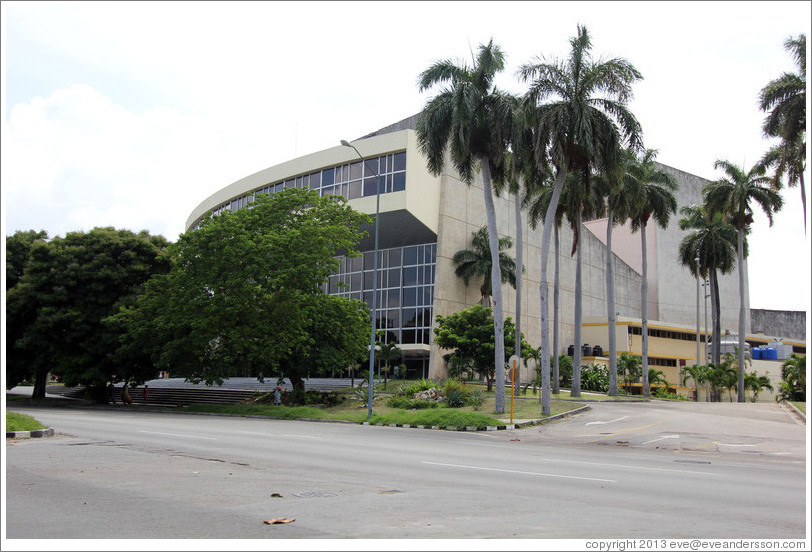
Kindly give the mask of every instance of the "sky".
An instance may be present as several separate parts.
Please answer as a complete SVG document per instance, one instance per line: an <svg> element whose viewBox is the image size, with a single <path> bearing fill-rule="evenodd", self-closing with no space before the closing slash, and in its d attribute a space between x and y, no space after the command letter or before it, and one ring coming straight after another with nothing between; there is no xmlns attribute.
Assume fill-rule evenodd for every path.
<svg viewBox="0 0 812 552"><path fill-rule="evenodd" d="M354 139L419 112L432 93L417 90L417 75L440 58L470 63L472 51L492 38L506 54L506 68L496 81L499 88L520 94L526 88L516 75L518 66L541 58L564 58L579 24L589 29L595 56L627 58L643 74L629 106L642 125L645 147L658 150L657 161L711 180L722 176L712 165L719 158L750 168L772 144L762 137L758 93L771 80L796 67L783 45L788 37L810 32L811 2L243 2L2 2L2 209L3 237L27 229L46 230L51 237L101 226L150 231L175 242L192 210L212 193L259 170ZM810 242L804 226L799 187L784 189L785 206L770 228L764 215L758 215L751 234L749 271L751 308L810 311Z"/></svg>

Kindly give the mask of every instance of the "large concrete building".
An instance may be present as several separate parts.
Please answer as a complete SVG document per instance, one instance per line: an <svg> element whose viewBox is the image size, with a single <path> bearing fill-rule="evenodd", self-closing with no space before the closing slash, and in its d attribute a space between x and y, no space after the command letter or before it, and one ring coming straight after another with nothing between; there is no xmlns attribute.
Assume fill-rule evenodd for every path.
<svg viewBox="0 0 812 552"><path fill-rule="evenodd" d="M374 215L376 207L375 186L377 174L385 184L381 187L380 212L378 299L378 327L387 331L387 339L397 341L405 354L409 376L440 377L446 373L442 355L434 344L432 331L435 315L447 315L480 302L479 283L466 287L454 273L452 258L457 251L470 248L472 233L486 225L482 183L478 177L470 186L462 181L449 162L440 177L430 174L417 144L414 116L352 142L366 161L362 162L354 149L339 145L262 170L229 185L201 202L188 218L187 229L194 229L204 217L245 207L257 193L277 191L287 187L307 187L328 194L343 195L355 210ZM697 280L677 262L677 247L684 233L678 229L678 214L665 230L651 224L648 230L649 316L652 323L697 327ZM641 261L639 236L621 227L613 231L616 312L624 319L639 319L641 315ZM583 312L585 319L606 318L606 220L587 222L587 232L582 232ZM524 266L523 280L522 331L533 347L540 344L540 308L539 303L541 228L533 229L523 214ZM371 305L374 244L371 233L360 245L363 257L342 260L339 272L329 279L328 292L365 300ZM573 339L575 260L570 255L573 234L566 227L561 230L560 255L561 338L559 354L566 352ZM721 328L736 332L739 308L738 280L735 274L720 277ZM700 203L703 179L663 165L675 176L680 187L677 196L680 206ZM514 196L495 198L499 235L515 238ZM504 286L504 315L515 317L515 290ZM548 260L548 275L552 283L553 257ZM651 351L652 362L657 363L656 351ZM609 343L592 343L606 349Z"/></svg>

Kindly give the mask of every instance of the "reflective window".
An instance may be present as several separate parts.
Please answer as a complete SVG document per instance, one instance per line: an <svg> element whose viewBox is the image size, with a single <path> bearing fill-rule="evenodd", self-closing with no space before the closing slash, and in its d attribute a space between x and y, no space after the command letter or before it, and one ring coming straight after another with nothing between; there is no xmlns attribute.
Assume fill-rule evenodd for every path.
<svg viewBox="0 0 812 552"><path fill-rule="evenodd" d="M393 340L399 343L430 343L433 318L434 261L436 253L436 243L379 250L376 301L378 327L386 330L385 340ZM361 299L372 307L374 252L368 251L356 258L341 258L337 272L331 278L330 293L337 287L339 295ZM334 286L333 281L349 282L349 287ZM405 257L410 266L400 266Z"/></svg>
<svg viewBox="0 0 812 552"><path fill-rule="evenodd" d="M376 175L379 179L378 185L380 194L404 191L406 184L405 172L406 168L406 151L368 158L363 162L358 161L326 168L322 170L307 174L298 175L279 182L270 183L252 192L274 193L289 187L304 188L320 191L321 195L339 195L349 200L376 195ZM214 217L225 209L238 210L246 205L241 203L235 204L232 199L211 210ZM247 201L251 201L251 195Z"/></svg>

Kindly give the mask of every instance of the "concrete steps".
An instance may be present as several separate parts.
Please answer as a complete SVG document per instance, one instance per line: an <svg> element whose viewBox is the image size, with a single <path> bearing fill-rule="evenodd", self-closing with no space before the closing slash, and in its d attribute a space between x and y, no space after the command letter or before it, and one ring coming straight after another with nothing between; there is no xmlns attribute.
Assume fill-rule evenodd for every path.
<svg viewBox="0 0 812 552"><path fill-rule="evenodd" d="M141 405L167 407L177 407L192 404L221 404L225 405L236 404L248 399L253 398L257 393L253 390L217 389L207 388L196 389L182 388L149 388L148 399L144 402L143 387L130 388L130 395L134 405ZM85 387L67 388L59 386L47 389L47 393L59 394L65 397L80 399L85 398ZM122 387L115 387L114 394L115 404L121 404Z"/></svg>

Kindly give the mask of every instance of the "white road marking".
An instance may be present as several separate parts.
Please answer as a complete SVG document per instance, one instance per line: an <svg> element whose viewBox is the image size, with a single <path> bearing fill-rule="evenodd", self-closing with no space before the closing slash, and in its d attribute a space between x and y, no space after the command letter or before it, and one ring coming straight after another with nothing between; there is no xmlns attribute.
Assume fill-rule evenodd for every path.
<svg viewBox="0 0 812 552"><path fill-rule="evenodd" d="M158 432L142 430L137 430L137 432L169 436L190 438L210 440L217 440L216 438L197 436L185 434L178 434Z"/></svg>
<svg viewBox="0 0 812 552"><path fill-rule="evenodd" d="M612 423L615 422L620 421L628 417L629 416L623 416L623 417L615 419L616 420L606 421L600 421L588 422L584 425L604 424Z"/></svg>
<svg viewBox="0 0 812 552"><path fill-rule="evenodd" d="M642 443L643 445L648 444L659 441L665 439L678 438L681 436L677 435L668 435Z"/></svg>
<svg viewBox="0 0 812 552"><path fill-rule="evenodd" d="M571 476L533 472L492 468L484 467L461 465L455 464L439 463L427 461L422 461L421 464L449 467L487 471L491 471L527 475L531 475L547 477L595 481L617 483L617 480L594 478Z"/></svg>
<svg viewBox="0 0 812 552"><path fill-rule="evenodd" d="M321 439L321 437L303 435L285 434L278 434L263 432L239 431L235 433L256 435L260 435L272 437L286 437L308 439Z"/></svg>
<svg viewBox="0 0 812 552"><path fill-rule="evenodd" d="M711 475L716 476L716 473L694 471L688 470L681 470L662 468L657 468L641 466L621 465L617 464L601 463L567 460L558 460L554 459L540 458L541 461L548 462L555 462L571 464L580 464L594 466L628 469L635 471L639 471L643 470L648 471L659 471L677 473L682 473L706 475Z"/></svg>

